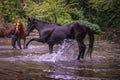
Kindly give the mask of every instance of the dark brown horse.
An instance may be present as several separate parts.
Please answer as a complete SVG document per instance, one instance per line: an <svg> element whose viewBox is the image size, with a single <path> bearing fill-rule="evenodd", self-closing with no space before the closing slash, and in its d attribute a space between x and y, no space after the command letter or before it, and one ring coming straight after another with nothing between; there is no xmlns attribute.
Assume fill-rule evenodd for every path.
<svg viewBox="0 0 120 80"><path fill-rule="evenodd" d="M0 27L0 37L5 37L5 29L2 27Z"/></svg>
<svg viewBox="0 0 120 80"><path fill-rule="evenodd" d="M21 44L21 39L23 39L24 43L24 47L25 49L26 36L25 32L26 30L25 26L23 26L23 22L22 24L21 20L17 20L15 28L14 36L13 34L12 39L12 44L13 48L16 48L16 41L20 49L22 49Z"/></svg>
<svg viewBox="0 0 120 80"><path fill-rule="evenodd" d="M6 37L10 37L14 34L15 30L15 25L14 25L11 23L7 23L6 25L6 29L4 33L4 34Z"/></svg>
<svg viewBox="0 0 120 80"><path fill-rule="evenodd" d="M3 23L0 22L0 37L5 37L5 28L3 27Z"/></svg>
<svg viewBox="0 0 120 80"><path fill-rule="evenodd" d="M44 42L48 43L50 52L51 54L53 49L54 44L56 44L60 43L65 39L75 39L77 41L79 49L79 54L77 59L79 60L80 58L84 58L84 54L86 49L86 47L83 40L84 40L85 37L88 32L89 38L89 45L87 54L88 53L89 53L91 58L92 49L93 51L94 39L94 34L92 30L90 28L83 24L79 22L74 22L69 24L63 25L65 26L60 26L56 24L52 24L47 22L35 19L33 19L29 18L28 21L27 29L26 30L26 34L29 35L29 34L33 29L37 29L39 33L40 38L39 36L39 38L34 38L27 42L26 46L28 46L28 44L32 41Z"/></svg>

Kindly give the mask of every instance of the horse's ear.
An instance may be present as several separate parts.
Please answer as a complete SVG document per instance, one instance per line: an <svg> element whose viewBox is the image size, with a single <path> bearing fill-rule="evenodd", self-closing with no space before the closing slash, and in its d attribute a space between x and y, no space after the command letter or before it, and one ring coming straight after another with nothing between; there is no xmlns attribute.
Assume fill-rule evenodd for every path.
<svg viewBox="0 0 120 80"><path fill-rule="evenodd" d="M36 20L33 18L32 21L33 22Z"/></svg>
<svg viewBox="0 0 120 80"><path fill-rule="evenodd" d="M28 17L28 22L31 22L31 18Z"/></svg>

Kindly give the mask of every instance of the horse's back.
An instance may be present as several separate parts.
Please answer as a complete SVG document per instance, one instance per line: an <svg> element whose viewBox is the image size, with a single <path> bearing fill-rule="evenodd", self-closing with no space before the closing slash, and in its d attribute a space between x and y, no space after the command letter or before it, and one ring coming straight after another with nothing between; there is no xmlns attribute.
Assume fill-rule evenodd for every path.
<svg viewBox="0 0 120 80"><path fill-rule="evenodd" d="M16 26L11 23L7 23L6 25L6 29L14 29L15 27Z"/></svg>
<svg viewBox="0 0 120 80"><path fill-rule="evenodd" d="M14 25L11 23L7 23L6 27L6 31L10 33L13 33L15 30L15 25Z"/></svg>
<svg viewBox="0 0 120 80"><path fill-rule="evenodd" d="M0 37L4 37L5 35L5 33L4 35L5 29L1 27L0 28Z"/></svg>
<svg viewBox="0 0 120 80"><path fill-rule="evenodd" d="M10 36L15 32L15 25L14 25L11 23L7 23L6 26L5 36L9 37Z"/></svg>
<svg viewBox="0 0 120 80"><path fill-rule="evenodd" d="M67 28L65 27L57 27L56 29L55 27L51 35L50 36L49 40L48 41L53 43L56 44L61 43L66 37L67 39L67 33L68 35Z"/></svg>

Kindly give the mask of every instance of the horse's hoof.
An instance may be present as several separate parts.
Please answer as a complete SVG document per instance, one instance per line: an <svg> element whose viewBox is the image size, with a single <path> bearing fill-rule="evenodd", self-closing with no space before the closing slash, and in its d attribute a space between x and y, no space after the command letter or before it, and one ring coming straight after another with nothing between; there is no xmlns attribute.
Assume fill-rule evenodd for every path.
<svg viewBox="0 0 120 80"><path fill-rule="evenodd" d="M19 49L22 49L20 46Z"/></svg>
<svg viewBox="0 0 120 80"><path fill-rule="evenodd" d="M20 49L22 49L21 47Z"/></svg>
<svg viewBox="0 0 120 80"><path fill-rule="evenodd" d="M14 47L12 49L14 50L18 48Z"/></svg>
<svg viewBox="0 0 120 80"><path fill-rule="evenodd" d="M77 58L78 62L80 59L81 58Z"/></svg>
<svg viewBox="0 0 120 80"><path fill-rule="evenodd" d="M27 49L25 46L24 49Z"/></svg>
<svg viewBox="0 0 120 80"><path fill-rule="evenodd" d="M24 49L27 49L29 47L25 46Z"/></svg>
<svg viewBox="0 0 120 80"><path fill-rule="evenodd" d="M85 59L81 58L77 58L77 61L83 61Z"/></svg>
<svg viewBox="0 0 120 80"><path fill-rule="evenodd" d="M79 61L81 60L77 58L77 61Z"/></svg>

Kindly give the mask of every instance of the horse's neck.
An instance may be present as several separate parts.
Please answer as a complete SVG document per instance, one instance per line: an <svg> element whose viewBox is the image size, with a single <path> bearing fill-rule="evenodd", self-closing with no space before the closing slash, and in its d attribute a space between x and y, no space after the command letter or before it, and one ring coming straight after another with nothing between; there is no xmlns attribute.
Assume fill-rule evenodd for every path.
<svg viewBox="0 0 120 80"><path fill-rule="evenodd" d="M46 29L46 24L43 24L37 23L35 26L35 27L40 33L45 27Z"/></svg>
<svg viewBox="0 0 120 80"><path fill-rule="evenodd" d="M19 27L22 27L20 29L20 33L23 33L24 35L25 31L25 27L23 25Z"/></svg>
<svg viewBox="0 0 120 80"><path fill-rule="evenodd" d="M38 27L40 26L36 26L35 30L36 29L38 32L40 37L41 28Z"/></svg>
<svg viewBox="0 0 120 80"><path fill-rule="evenodd" d="M39 23L35 25L35 28L38 32L40 37L40 35L42 30L47 29L45 28L49 28L52 27L48 25L50 24L46 24L42 23L42 24Z"/></svg>

